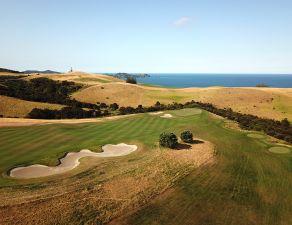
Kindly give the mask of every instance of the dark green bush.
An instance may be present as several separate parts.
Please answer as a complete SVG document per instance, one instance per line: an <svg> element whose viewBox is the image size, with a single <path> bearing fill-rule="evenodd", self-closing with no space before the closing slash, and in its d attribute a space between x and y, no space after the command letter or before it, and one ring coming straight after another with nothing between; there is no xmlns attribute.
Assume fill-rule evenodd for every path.
<svg viewBox="0 0 292 225"><path fill-rule="evenodd" d="M169 148L173 148L172 149L176 147L178 143L178 141L177 136L173 133L167 133L163 132L165 133L160 134L159 142L160 146Z"/></svg>
<svg viewBox="0 0 292 225"><path fill-rule="evenodd" d="M136 78L132 76L128 76L126 80L127 83L136 84L137 84L137 82Z"/></svg>
<svg viewBox="0 0 292 225"><path fill-rule="evenodd" d="M187 143L192 143L193 141L193 133L192 135L191 131L183 131L180 136L182 140L183 141Z"/></svg>

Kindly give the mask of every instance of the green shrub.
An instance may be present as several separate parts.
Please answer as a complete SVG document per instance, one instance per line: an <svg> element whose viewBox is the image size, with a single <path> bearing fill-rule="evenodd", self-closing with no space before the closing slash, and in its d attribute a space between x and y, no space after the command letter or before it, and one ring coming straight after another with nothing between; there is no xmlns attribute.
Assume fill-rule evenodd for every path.
<svg viewBox="0 0 292 225"><path fill-rule="evenodd" d="M193 134L189 131L183 131L180 136L182 140L183 141L187 143L192 143L193 141Z"/></svg>
<svg viewBox="0 0 292 225"><path fill-rule="evenodd" d="M132 76L128 76L126 80L126 83L137 84L137 82L136 78Z"/></svg>
<svg viewBox="0 0 292 225"><path fill-rule="evenodd" d="M160 145L161 146L169 148L173 148L172 149L176 147L178 143L178 141L177 136L173 133L165 133L165 132L161 134L160 135L159 141Z"/></svg>

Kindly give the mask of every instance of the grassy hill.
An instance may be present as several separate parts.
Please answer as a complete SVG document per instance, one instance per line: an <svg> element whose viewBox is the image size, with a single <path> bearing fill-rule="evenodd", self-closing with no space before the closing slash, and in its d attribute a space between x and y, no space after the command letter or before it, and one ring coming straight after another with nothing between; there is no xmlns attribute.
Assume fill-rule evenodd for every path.
<svg viewBox="0 0 292 225"><path fill-rule="evenodd" d="M161 103L184 102L192 100L211 103L221 108L227 108L229 107L238 112L256 115L262 117L271 118L279 120L285 118L292 120L292 89L290 88L283 89L275 88L226 88L222 87L200 88L188 88L178 89L151 87L147 87L142 85L134 85L118 82L117 83L101 84L82 89L82 90L73 94L72 97L78 100L92 103L101 102L111 103L115 102L122 106L137 106L140 104L147 106L153 105L156 101L160 101Z"/></svg>
<svg viewBox="0 0 292 225"><path fill-rule="evenodd" d="M47 103L36 102L28 101L11 97L5 96L1 96L0 94L0 115L4 116L5 117L25 117L33 108L48 109L60 109L65 106L62 105Z"/></svg>
<svg viewBox="0 0 292 225"><path fill-rule="evenodd" d="M26 79L31 79L39 77L44 77L55 80L62 81L66 80L67 81L73 81L73 82L89 86L99 84L115 82L120 82L121 80L108 75L96 74L81 72L79 72L75 71L77 72L72 72L60 74L33 74Z"/></svg>
<svg viewBox="0 0 292 225"><path fill-rule="evenodd" d="M161 103L184 102L192 100L211 103L221 108L231 108L235 111L255 115L262 117L280 120L287 117L292 122L292 88L229 88L221 87L199 88L184 88L180 89L128 84L121 80L108 75L84 73L85 72L73 72L61 74L31 74L21 79L28 80L43 77L59 81L71 81L83 85L82 89L70 96L79 101L91 103L104 102L108 104L116 102L121 106L131 106L136 107L140 104L146 106L153 105L156 101L160 101ZM0 102L0 115L9 116L13 115L6 110L9 110L9 104L4 107L4 102ZM28 110L24 110L15 105L13 116L23 117ZM35 102L33 105L42 109L45 106ZM7 75L7 73L0 73L0 75ZM52 109L53 105L48 108ZM17 73L12 74L17 76Z"/></svg>
<svg viewBox="0 0 292 225"><path fill-rule="evenodd" d="M17 71L9 69L4 68L0 68L0 73L22 73L19 71Z"/></svg>
<svg viewBox="0 0 292 225"><path fill-rule="evenodd" d="M78 84L80 84L85 88L89 86L98 84L115 82L120 80L109 76L103 75L99 75L77 72L61 74L29 74L31 75L8 72L0 72L0 79L14 79L25 80L29 81L35 78L46 78L51 79L57 81L72 81ZM56 104L36 102L37 101L31 101L31 99L27 99L28 101L21 99L0 95L0 115L7 117L25 117L33 108L48 109L59 109L65 106L63 106Z"/></svg>
<svg viewBox="0 0 292 225"><path fill-rule="evenodd" d="M83 85L82 89L70 96L79 101L91 103L100 102L111 103L117 102L120 106L132 106L136 107L140 104L146 106L153 105L156 101L160 101L161 103L184 102L192 100L211 103L221 108L230 107L235 111L279 120L287 118L292 122L292 88L229 88L221 87L199 88L184 88L180 89L155 87L155 86L136 85L128 84L121 80L107 75L86 73L82 72L73 72L61 74L32 74L21 79L30 80L36 78L44 77L59 81L71 81ZM4 107L4 102L0 102L0 115L12 115L7 112L9 105ZM24 111L16 105L13 116L24 117ZM34 106L44 107L36 102ZM2 76L8 73L0 73ZM17 73L12 74L17 76Z"/></svg>

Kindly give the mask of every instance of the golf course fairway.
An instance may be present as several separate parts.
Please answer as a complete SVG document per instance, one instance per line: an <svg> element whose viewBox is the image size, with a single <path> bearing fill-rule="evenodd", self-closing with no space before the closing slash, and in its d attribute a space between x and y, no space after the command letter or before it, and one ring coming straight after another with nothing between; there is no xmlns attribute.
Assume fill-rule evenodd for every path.
<svg viewBox="0 0 292 225"><path fill-rule="evenodd" d="M204 110L190 109L182 111L166 111L162 113L174 115L171 119L160 118L161 115L138 114L130 117L96 123L39 125L19 127L0 127L0 170L2 175L0 179L0 224L146 224L161 224L174 225L178 224L219 225L227 224L242 225L292 225L292 150L285 154L274 154L268 150L275 146L267 137L255 138L247 136L246 132L225 127L222 119L213 116ZM80 165L71 171L62 174L41 178L18 180L8 176L9 171L16 167L37 164L56 166L61 158L68 152L77 152L84 148L99 153L103 145L125 143L138 146L137 151L121 157L103 158L94 157L80 159ZM158 147L159 135L163 132L174 132L178 137L183 130L190 130L197 139L204 140L202 144L198 144L198 149L188 150L172 150Z"/></svg>

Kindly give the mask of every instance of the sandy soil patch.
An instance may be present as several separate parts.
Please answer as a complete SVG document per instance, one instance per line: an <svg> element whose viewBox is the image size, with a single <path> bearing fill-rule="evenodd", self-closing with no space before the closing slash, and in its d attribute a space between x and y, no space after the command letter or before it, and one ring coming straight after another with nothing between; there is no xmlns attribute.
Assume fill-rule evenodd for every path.
<svg viewBox="0 0 292 225"><path fill-rule="evenodd" d="M211 142L199 139L196 139L193 144L185 143L179 143L176 150L166 150L166 156L168 157L175 158L176 162L180 164L187 164L191 163L196 167L209 162L213 160L214 158L214 153L215 149L213 144Z"/></svg>
<svg viewBox="0 0 292 225"><path fill-rule="evenodd" d="M71 170L75 168L80 164L79 160L84 157L114 157L127 155L138 149L136 145L129 145L122 143L116 145L108 144L102 147L103 152L99 153L93 152L89 150L85 149L78 152L69 152L64 158L60 159L60 165L53 167L37 164L29 166L15 168L10 171L10 176L16 178L20 178L25 179L43 177L63 173Z"/></svg>
<svg viewBox="0 0 292 225"><path fill-rule="evenodd" d="M260 134L247 134L248 137L259 139L265 138L265 136Z"/></svg>
<svg viewBox="0 0 292 225"><path fill-rule="evenodd" d="M276 147L271 147L269 150L270 152L280 154L285 154L290 153L290 149L285 147L279 146L274 146Z"/></svg>
<svg viewBox="0 0 292 225"><path fill-rule="evenodd" d="M154 112L148 113L151 115L158 115L164 113L161 111L157 111L159 112Z"/></svg>
<svg viewBox="0 0 292 225"><path fill-rule="evenodd" d="M174 117L170 114L163 114L163 115L159 117L163 118L170 118Z"/></svg>

